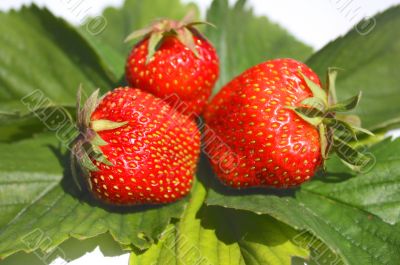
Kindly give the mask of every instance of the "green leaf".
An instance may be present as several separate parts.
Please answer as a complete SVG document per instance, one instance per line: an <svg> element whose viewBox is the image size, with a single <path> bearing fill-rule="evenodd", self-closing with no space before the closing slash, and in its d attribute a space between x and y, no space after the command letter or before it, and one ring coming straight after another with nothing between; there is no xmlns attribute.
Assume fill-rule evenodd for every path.
<svg viewBox="0 0 400 265"><path fill-rule="evenodd" d="M337 158L331 159L328 163L328 172L326 178L336 178L341 174L349 179L341 182L335 181L329 182L319 178L315 181L311 181L302 187L306 190L311 190L317 193L367 211L378 216L386 222L392 224L400 223L400 195L397 190L400 184L400 155L397 151L400 147L400 139L392 142L388 139L386 140L374 146L372 150L364 150L364 154L369 154L375 161L374 165L369 170L365 169L366 173L356 173L341 168L340 162Z"/></svg>
<svg viewBox="0 0 400 265"><path fill-rule="evenodd" d="M400 140L393 141L387 140L378 144L369 150L364 150L365 155L371 152L376 160L374 166L361 173L355 173L340 164L339 158L335 158L328 161L326 174L317 176L311 181L302 185L300 189L290 191L286 190L258 190L240 193L234 192L215 184L206 201L207 205L219 205L224 207L254 212L258 214L267 214L297 229L307 231L317 237L343 258L347 264L396 264L400 258L400 196L398 192L400 181L399 158Z"/></svg>
<svg viewBox="0 0 400 265"><path fill-rule="evenodd" d="M82 28L78 28L76 29L86 40L90 45L92 49L96 51L97 54L99 54L104 62L104 66L113 78L112 81L118 81L118 85L122 85L124 80L124 67L126 62L125 55L120 53L120 52L110 45L102 40L97 34L91 34L91 30L88 30L86 26L82 26ZM87 21L84 25L88 25L92 23L96 24L95 18ZM108 23L106 27L108 29Z"/></svg>
<svg viewBox="0 0 400 265"><path fill-rule="evenodd" d="M33 5L29 7L24 7L20 10L7 13L0 12L0 30L2 34L0 38L0 110L2 123L0 127L0 141L7 141L20 139L42 131L49 126L45 124L47 115L51 115L52 111L57 108L66 107L70 109L75 106L76 91L80 84L84 86L87 93L99 86L103 92L112 88L115 79L107 69L103 60L91 47L87 41L71 26L64 21L55 17L46 9L41 9ZM34 111L41 112L41 121L34 115L28 113Z"/></svg>
<svg viewBox="0 0 400 265"><path fill-rule="evenodd" d="M257 64L270 59L288 57L300 60L304 60L311 55L312 49L297 40L278 25L271 22L265 17L256 17L251 9L245 6L246 1L240 0L232 7L230 7L227 0L214 0L211 6L207 13L207 20L215 25L218 29L210 28L206 28L206 35L216 48L220 59L220 78L215 87L214 93L218 92L220 88L234 77L253 65Z"/></svg>
<svg viewBox="0 0 400 265"><path fill-rule="evenodd" d="M329 44L311 57L306 63L320 76L324 75L328 67L334 66L344 69L337 77L336 86L337 97L339 101L350 97L362 90L363 98L358 107L354 112L361 117L363 123L363 127L372 130L384 127L389 127L394 124L400 124L400 106L398 103L400 99L399 87L400 77L397 70L400 59L400 34L393 34L393 29L400 27L400 6L398 5L370 19L370 32L365 35L366 31L360 31L359 27L353 29L343 37L337 39Z"/></svg>
<svg viewBox="0 0 400 265"><path fill-rule="evenodd" d="M44 134L34 138L10 144L0 144L0 205L0 259L20 250L29 252L39 249L47 251L71 237L82 239L109 232L118 243L125 245L132 245L137 248L142 249L148 248L157 240L161 233L167 226L171 218L179 218L183 211L186 201L184 200L177 203L159 207L133 207L125 208L102 205L85 190L80 191L73 182L69 169L68 153L65 153L58 139L53 135ZM43 234L50 241L45 244L38 243L38 234Z"/></svg>
<svg viewBox="0 0 400 265"><path fill-rule="evenodd" d="M180 20L186 15L189 10L193 9L197 11L197 7L193 4L183 4L178 0L172 0L168 1L162 0L145 1L139 0L126 0L121 8L107 7L101 17L90 18L80 29L82 33L92 45L95 49L101 55L111 68L114 75L123 79L124 73L125 59L132 48L133 44L124 42L127 36L134 31L148 26L150 22L161 17L170 18ZM96 34L91 34L90 25L95 25L97 20L105 25L103 30L96 32Z"/></svg>
<svg viewBox="0 0 400 265"><path fill-rule="evenodd" d="M197 182L192 192L192 197L190 203L186 209L181 220L174 225L170 225L164 233L158 243L145 252L132 252L130 259L130 265L143 264L222 264L230 265L241 264L260 264L270 265L290 264L292 256L304 257L308 256L308 250L298 246L292 241L296 236L299 241L303 238L294 230L288 226L268 216L259 216L253 213L228 209L219 209L219 207L204 207L203 202L207 192L201 183Z"/></svg>
<svg viewBox="0 0 400 265"><path fill-rule="evenodd" d="M28 7L24 7L19 11L12 11L8 13L0 12L0 30L2 34L0 41L0 83L0 102L12 100L20 100L33 92L38 90L54 104L59 105L68 103L75 106L76 91L80 83L90 91L97 87L101 87L105 91L109 89L112 84L111 76L102 68L103 60L93 51L89 45L74 28L62 20L55 17L46 9L40 9L34 5Z"/></svg>
<svg viewBox="0 0 400 265"><path fill-rule="evenodd" d="M56 132L60 128L71 123L70 116L75 114L75 110L73 107L53 106L48 106L38 109L34 109L31 113L28 109L24 110L20 110L8 111L8 109L19 108L18 104L14 105L13 102L8 102L0 106L0 108L4 107L5 111L0 116L0 142L10 142L25 138L28 138L45 130ZM66 111L70 113L68 116Z"/></svg>

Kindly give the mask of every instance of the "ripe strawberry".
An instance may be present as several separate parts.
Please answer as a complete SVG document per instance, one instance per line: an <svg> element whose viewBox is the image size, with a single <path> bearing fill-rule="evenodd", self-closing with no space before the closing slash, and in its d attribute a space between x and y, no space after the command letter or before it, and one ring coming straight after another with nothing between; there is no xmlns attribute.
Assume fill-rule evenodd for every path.
<svg viewBox="0 0 400 265"><path fill-rule="evenodd" d="M108 203L124 205L145 204L157 204L173 202L185 196L189 193L199 154L200 136L198 129L194 121L188 117L173 110L168 104L152 95L137 89L136 88L118 88L108 93L98 102L96 92L89 98L78 117L81 134L75 144L74 151L81 165L86 169L89 185L95 196Z"/></svg>
<svg viewBox="0 0 400 265"><path fill-rule="evenodd" d="M219 63L215 48L192 26L203 22L190 22L188 16L181 21L177 21L165 19L156 21L150 26L144 29L132 33L127 39L127 41L145 34L144 38L134 46L127 60L126 67L126 78L129 84L133 87L138 87L155 95L166 100L170 104L175 107L180 111L192 115L199 115L203 110L211 93L213 87L219 75Z"/></svg>
<svg viewBox="0 0 400 265"><path fill-rule="evenodd" d="M334 111L342 111L349 110L357 104L359 96L355 97L340 105L328 106L327 92L321 88L320 82L316 74L304 64L291 59L278 59L265 62L250 68L227 84L215 97L210 103L204 114L207 127L205 134L205 147L211 163L219 178L224 184L237 188L245 187L264 186L286 187L297 185L311 178L322 164L329 149L336 149L334 144L329 146L327 142L342 143L346 149L356 152L349 157L339 150L339 156L348 163L355 164L366 160L362 155L348 146L343 138L338 137L332 132L342 124L355 131L361 129L334 118ZM332 78L334 73L331 69L331 77L329 84L333 85ZM353 130L349 135L354 138ZM344 135L345 130L339 129Z"/></svg>

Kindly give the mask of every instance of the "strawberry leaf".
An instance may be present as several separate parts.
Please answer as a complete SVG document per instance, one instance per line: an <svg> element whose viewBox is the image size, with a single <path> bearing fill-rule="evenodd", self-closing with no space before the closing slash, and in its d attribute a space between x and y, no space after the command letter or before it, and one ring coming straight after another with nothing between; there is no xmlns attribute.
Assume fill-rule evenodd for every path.
<svg viewBox="0 0 400 265"><path fill-rule="evenodd" d="M219 207L207 207L202 204L206 194L205 186L197 181L192 192L192 198L179 222L174 225L170 225L162 235L160 241L145 252L132 252L130 259L130 264L194 264L237 265L242 264L289 265L293 256L306 258L309 254L307 245L302 246L296 245L295 240L300 243L304 241L305 237L286 225L268 216L259 216L253 213L228 209L219 209Z"/></svg>
<svg viewBox="0 0 400 265"><path fill-rule="evenodd" d="M391 128L400 124L400 106L398 103L400 99L399 87L400 79L397 69L400 58L400 34L393 34L393 29L400 27L400 4L376 16L358 24L349 32L345 36L341 37L330 43L312 56L306 63L321 77L324 76L326 69L332 66L339 67L343 70L336 80L336 89L337 97L339 101L350 97L362 90L363 98L354 113L360 117L363 123L363 127L372 130ZM368 27L360 29L361 24Z"/></svg>
<svg viewBox="0 0 400 265"><path fill-rule="evenodd" d="M1 38L1 46L0 53L3 58L0 66L2 70L0 82L1 89L0 94L0 102L14 101L23 101L19 104L24 103L24 97L38 89L55 104L75 105L77 87L81 84L89 91L93 91L96 87L100 87L105 91L113 82L113 77L103 68L104 62L91 48L88 42L70 25L61 19L56 18L46 9L41 9L33 5L29 7L24 7L20 10L7 13L0 12L0 28L2 35L8 38Z"/></svg>
<svg viewBox="0 0 400 265"><path fill-rule="evenodd" d="M141 207L121 208L102 205L96 200L84 189L80 191L73 181L69 168L69 155L61 146L55 135L45 134L34 138L10 144L0 144L0 198L0 255L1 259L11 254L21 250L29 252L39 249L47 251L71 237L83 239L109 232L118 243L141 249L147 248L157 240L161 233L167 226L171 218L179 218L184 208L185 200L162 207ZM29 240L35 235L35 231L42 231L49 242L45 244L36 244L33 237L33 243Z"/></svg>
<svg viewBox="0 0 400 265"><path fill-rule="evenodd" d="M73 27L62 20L53 16L47 9L41 9L33 5L29 7L24 7L20 10L7 13L0 12L0 30L5 37L0 39L0 88L0 121L0 141L6 141L23 138L42 131L46 128L51 129L51 124L45 124L45 120L51 120L51 116L58 116L58 123L68 119L67 114L62 108L67 108L70 112L75 106L77 88L82 84L87 94L99 86L104 92L108 90L117 79L108 71L104 60L92 49L90 45ZM57 109L61 109L57 113L53 112Z"/></svg>
<svg viewBox="0 0 400 265"><path fill-rule="evenodd" d="M267 214L297 229L310 232L329 246L336 253L343 257L347 264L395 264L400 258L398 250L400 246L400 196L398 192L398 186L400 182L400 156L397 151L400 147L400 140L393 141L387 140L378 144L369 150L364 150L364 154L368 154L375 159L375 164L370 168L363 168L364 172L355 173L342 165L337 157L327 161L327 173L316 176L314 180L302 185L300 189L289 191L270 190L264 191L242 192L241 195L215 184L206 201L207 205L217 205L227 208L252 211L258 214Z"/></svg>

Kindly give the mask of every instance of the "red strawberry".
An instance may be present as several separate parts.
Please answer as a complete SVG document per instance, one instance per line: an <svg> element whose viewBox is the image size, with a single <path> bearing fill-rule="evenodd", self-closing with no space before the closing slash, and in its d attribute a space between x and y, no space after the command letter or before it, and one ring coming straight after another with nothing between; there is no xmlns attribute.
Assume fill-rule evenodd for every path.
<svg viewBox="0 0 400 265"><path fill-rule="evenodd" d="M88 179L91 190L98 198L112 204L130 205L137 204L157 204L173 202L189 194L199 155L200 137L198 129L194 121L188 117L175 111L163 101L150 94L134 88L119 88L107 93L99 103L96 92L89 98L79 116L79 126L82 134L76 142L74 150L78 158L88 173Z"/></svg>
<svg viewBox="0 0 400 265"><path fill-rule="evenodd" d="M333 106L329 109L326 92L322 89L317 75L305 65L292 59L278 59L265 62L250 68L223 87L211 102L205 111L204 116L207 126L205 134L205 148L214 169L222 182L235 188L259 186L267 186L284 187L297 185L311 178L322 164L328 150L328 140L334 139L336 143L342 141L331 133L335 127L346 123L334 119L334 110L343 111L355 106L358 101L358 96L341 105L343 109ZM354 157L347 158L342 156L347 162L355 164ZM354 130L359 128L349 125ZM346 148L350 147L343 141Z"/></svg>
<svg viewBox="0 0 400 265"><path fill-rule="evenodd" d="M167 20L167 19L155 21L152 25L147 28L132 33L127 39L128 40L145 34L144 38L135 45L128 58L126 65L126 79L131 86L140 88L164 99L180 111L185 113L198 115L202 112L211 93L213 87L219 75L219 63L215 48L192 26L200 22L188 22L188 17L181 21Z"/></svg>

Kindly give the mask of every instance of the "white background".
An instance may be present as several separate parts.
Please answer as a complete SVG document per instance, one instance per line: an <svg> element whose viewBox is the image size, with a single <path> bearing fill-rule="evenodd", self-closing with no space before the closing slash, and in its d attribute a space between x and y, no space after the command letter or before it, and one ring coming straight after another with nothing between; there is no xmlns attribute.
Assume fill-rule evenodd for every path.
<svg viewBox="0 0 400 265"><path fill-rule="evenodd" d="M248 0L248 4L253 7L255 13L259 15L265 15L285 28L298 39L318 50L326 44L339 36L344 34L363 17L367 17L382 11L395 4L400 4L400 0L300 0ZM118 245L112 241L109 235L105 235L84 241L70 240L59 247L66 255L70 265L94 264L99 265L111 264L116 265L128 263L129 254L120 250ZM63 17L72 23L78 24L83 22L83 15L76 15L69 8L71 4L82 0L41 0L32 1L26 0L0 0L0 10L8 10L12 8L18 8L23 4L35 3L41 6L46 6L55 14ZM107 5L120 6L124 0L83 0L83 3L88 15L98 15ZM32 254L25 254L18 257L11 257L0 264L37 264L43 265L43 262ZM199 6L203 15L212 0L181 0L185 2L196 2ZM51 264L65 264L64 260L56 259ZM39 257L43 253L36 253Z"/></svg>

